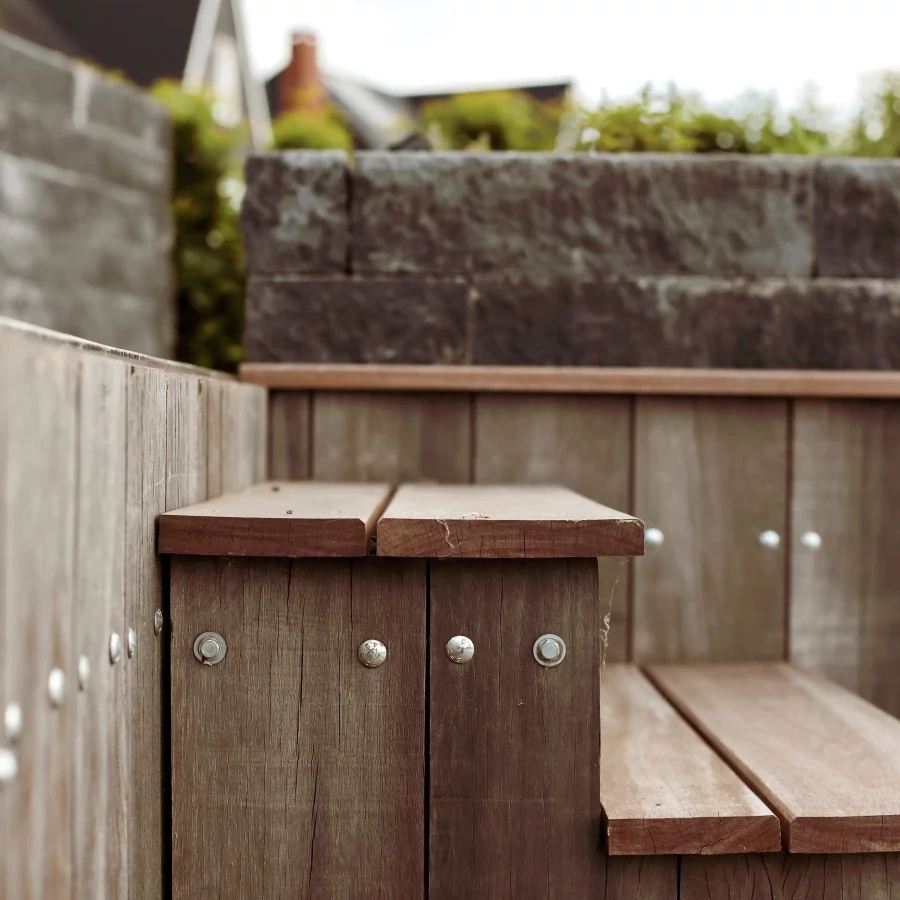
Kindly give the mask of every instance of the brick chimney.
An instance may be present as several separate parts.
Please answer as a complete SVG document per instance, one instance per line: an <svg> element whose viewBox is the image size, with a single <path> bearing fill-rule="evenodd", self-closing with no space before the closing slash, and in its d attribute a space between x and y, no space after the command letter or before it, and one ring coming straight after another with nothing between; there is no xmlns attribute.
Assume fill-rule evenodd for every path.
<svg viewBox="0 0 900 900"><path fill-rule="evenodd" d="M317 43L315 35L308 32L297 32L292 35L292 50L290 62L281 75L279 81L279 112L317 112L325 106L326 99L319 72L317 60Z"/></svg>

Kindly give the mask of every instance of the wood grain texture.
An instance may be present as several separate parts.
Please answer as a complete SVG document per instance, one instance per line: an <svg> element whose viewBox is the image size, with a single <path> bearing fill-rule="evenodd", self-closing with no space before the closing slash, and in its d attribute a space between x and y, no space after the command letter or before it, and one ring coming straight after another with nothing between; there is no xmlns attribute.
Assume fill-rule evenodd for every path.
<svg viewBox="0 0 900 900"><path fill-rule="evenodd" d="M790 654L793 662L823 673L894 715L900 715L900 665L897 658L900 639L900 573L894 539L900 528L900 481L897 477L897 459L900 446L900 405L895 402L805 402L795 404L793 452L793 493L790 630ZM804 535L812 531L822 540L819 548L804 546Z"/></svg>
<svg viewBox="0 0 900 900"><path fill-rule="evenodd" d="M780 851L781 833L779 820L680 716L635 666L617 665L608 667L603 674L601 802L603 807L607 847L611 855L716 854Z"/></svg>
<svg viewBox="0 0 900 900"><path fill-rule="evenodd" d="M680 900L895 900L900 894L900 854L822 854L814 855L774 853L711 857L687 856L681 858Z"/></svg>
<svg viewBox="0 0 900 900"><path fill-rule="evenodd" d="M646 557L633 564L634 604L634 657L637 662L761 660L784 659L786 639L785 554L787 511L787 406L777 400L638 398L636 402L635 456L635 513L665 535L663 545L649 548ZM760 534L769 529L778 533L782 544L773 550L760 544Z"/></svg>
<svg viewBox="0 0 900 900"><path fill-rule="evenodd" d="M344 481L413 481L466 482L470 481L470 402L468 394L432 395L428 394L318 393L313 396L313 445L312 476L317 480Z"/></svg>
<svg viewBox="0 0 900 900"><path fill-rule="evenodd" d="M237 384L227 384L223 391L222 434L222 493L228 493L245 489L264 480L266 472L268 410L266 392L262 388Z"/></svg>
<svg viewBox="0 0 900 900"><path fill-rule="evenodd" d="M123 361L87 354L79 360L81 375L80 383L77 517L75 533L75 598L73 639L76 656L88 659L91 676L85 691L78 690L76 672L72 672L71 697L74 713L74 766L72 775L74 795L74 897L115 898L128 896L128 741L125 698L126 642L125 597L126 373ZM115 665L110 664L110 634L118 634L124 651Z"/></svg>
<svg viewBox="0 0 900 900"><path fill-rule="evenodd" d="M554 486L404 485L398 489L377 526L378 554L384 556L442 558L542 558L620 556L640 555L643 551L643 522L592 501L566 488Z"/></svg>
<svg viewBox="0 0 900 900"><path fill-rule="evenodd" d="M432 900L491 897L495 900L604 897L607 886L607 863L600 853L599 758L599 671L602 664L602 618L597 600L599 586L595 560L481 561L438 562L430 564L430 894ZM535 662L532 645L541 634L558 633L567 644L567 657L558 667L544 668ZM471 662L457 666L446 657L445 644L453 635L466 635L474 642L475 654Z"/></svg>
<svg viewBox="0 0 900 900"><path fill-rule="evenodd" d="M208 390L205 394L203 378L185 375L170 378L167 385L166 452L166 510L174 510L205 500L207 495L208 433Z"/></svg>
<svg viewBox="0 0 900 900"><path fill-rule="evenodd" d="M377 522L390 496L391 489L385 484L339 484L315 482L266 482L238 493L230 494L165 514L159 520L159 552L181 555L295 557L339 557L366 556Z"/></svg>
<svg viewBox="0 0 900 900"><path fill-rule="evenodd" d="M127 625L137 634L137 653L126 666L129 737L130 786L128 810L129 881L132 898L159 898L163 890L163 773L169 769L169 761L164 759L164 726L163 695L163 653L169 630L157 635L154 622L156 612L164 609L161 564L156 548L156 523L158 515L165 511L166 483L167 388L169 380L181 376L133 365L128 370L127 399L125 542L125 600Z"/></svg>
<svg viewBox="0 0 900 900"><path fill-rule="evenodd" d="M204 389L207 393L207 450L206 473L207 479L206 496L211 498L226 493L223 484L223 459L225 451L224 395L233 385L211 379L203 379Z"/></svg>
<svg viewBox="0 0 900 900"><path fill-rule="evenodd" d="M836 853L900 851L900 721L829 681L785 664L748 664L701 666L652 666L650 675L663 692L781 818L785 849L793 853Z"/></svg>
<svg viewBox="0 0 900 900"><path fill-rule="evenodd" d="M213 560L177 558L172 565L173 650L172 664L174 808L173 893L181 900L294 897L358 900L422 897L424 888L425 608L425 564L372 560L357 561ZM210 668L197 663L192 648L197 633L214 629L228 641L224 662ZM357 646L370 637L384 641L389 659L380 669L366 669L357 661Z"/></svg>
<svg viewBox="0 0 900 900"><path fill-rule="evenodd" d="M268 477L272 479L293 480L303 480L311 477L310 453L311 433L311 414L312 400L309 392L274 391L269 393L269 420Z"/></svg>
<svg viewBox="0 0 900 900"><path fill-rule="evenodd" d="M474 481L483 484L523 483L528 484L562 484L596 501L627 512L631 512L630 489L630 435L632 402L628 398L555 395L542 396L515 394L502 396L482 394L475 396ZM612 610L607 657L609 661L624 661L628 656L630 625L630 560L603 559L600 566L601 589L609 592Z"/></svg>
<svg viewBox="0 0 900 900"><path fill-rule="evenodd" d="M416 391L624 394L767 397L900 398L900 373L884 371L846 371L588 367L523 366L246 363L241 366L241 379L276 390L369 391Z"/></svg>
<svg viewBox="0 0 900 900"><path fill-rule="evenodd" d="M19 773L16 782L3 788L3 800L11 831L3 833L4 896L24 900L73 897L73 796L75 656L73 647L74 561L78 440L78 366L70 351L39 341L25 340L13 329L1 343L5 377L0 392L11 398L4 404L5 464L2 495L4 563L0 576L6 609L4 661L6 702L19 702L25 719L22 736L16 746ZM56 666L67 676L67 702L57 709L49 706L47 688L49 674Z"/></svg>

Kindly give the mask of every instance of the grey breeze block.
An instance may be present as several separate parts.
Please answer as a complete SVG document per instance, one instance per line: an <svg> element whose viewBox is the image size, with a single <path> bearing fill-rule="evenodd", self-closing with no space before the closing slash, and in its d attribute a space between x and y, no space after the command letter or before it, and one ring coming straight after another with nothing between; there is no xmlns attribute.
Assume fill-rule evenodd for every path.
<svg viewBox="0 0 900 900"><path fill-rule="evenodd" d="M249 156L246 165L247 188L242 206L241 223L245 247L248 274L271 274L283 272L329 273L346 271L349 235L347 158L343 152L288 151Z"/></svg>
<svg viewBox="0 0 900 900"><path fill-rule="evenodd" d="M814 264L813 191L816 162L813 158L654 154L392 153L357 153L352 170L352 270L356 273L478 273L515 272L548 275L634 275L689 274L733 276L811 276Z"/></svg>

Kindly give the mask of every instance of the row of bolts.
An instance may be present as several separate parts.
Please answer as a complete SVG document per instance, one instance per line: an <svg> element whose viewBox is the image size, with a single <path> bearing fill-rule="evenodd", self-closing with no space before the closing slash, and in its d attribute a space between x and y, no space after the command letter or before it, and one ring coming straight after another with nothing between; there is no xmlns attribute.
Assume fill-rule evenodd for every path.
<svg viewBox="0 0 900 900"><path fill-rule="evenodd" d="M13 701L6 706L3 720L5 736L8 742L14 745L21 738L24 726L24 717L21 705ZM66 674L61 668L53 668L49 673L47 685L49 704L54 708L60 708L66 700ZM18 774L18 762L14 752L9 747L0 747L0 786L13 782ZM85 654L78 658L77 670L79 690L83 692L87 690L91 672L91 662ZM118 663L122 655L122 638L117 632L112 632L109 639L108 651L110 666ZM126 637L126 650L128 658L133 658L137 649L137 634L133 628L129 628ZM154 616L154 632L158 637L163 627L163 615L161 610L157 610Z"/></svg>
<svg viewBox="0 0 900 900"><path fill-rule="evenodd" d="M211 666L221 662L228 649L223 637L215 632L204 632L195 639L194 654L201 663ZM534 659L543 666L552 667L560 664L566 656L566 646L562 638L547 633L536 640L533 649ZM358 650L358 660L368 668L378 668L387 660L387 649L381 641L370 639L362 643ZM464 664L474 657L474 643L466 636L454 636L446 645L447 656L453 663ZM21 736L23 725L22 710L18 703L12 702L5 709L4 724L7 740L14 744ZM52 707L60 707L65 700L66 675L60 668L53 668L48 679L48 696ZM0 785L14 781L18 772L17 760L11 749L0 747ZM90 675L90 660L82 654L78 663L79 690L85 691ZM777 549L780 545L780 535L775 530L765 530L759 536L760 545L770 549ZM822 542L820 535L812 530L801 534L800 542L803 547L814 550L820 549ZM109 656L111 665L117 663L121 656L121 637L115 632L110 635ZM646 530L645 541L649 547L658 547L664 543L664 534L659 528L651 527ZM130 659L136 653L136 632L129 628L127 638L127 654ZM159 636L163 623L162 611L157 610L154 619L154 632Z"/></svg>

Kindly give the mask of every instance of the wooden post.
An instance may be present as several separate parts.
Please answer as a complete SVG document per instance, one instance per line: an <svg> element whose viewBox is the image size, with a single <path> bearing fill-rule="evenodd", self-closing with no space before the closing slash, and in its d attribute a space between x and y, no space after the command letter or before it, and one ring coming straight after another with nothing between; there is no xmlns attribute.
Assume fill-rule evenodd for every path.
<svg viewBox="0 0 900 900"><path fill-rule="evenodd" d="M599 758L599 676L608 624L603 608L596 556L640 554L643 547L643 524L562 488L403 487L390 502L384 485L269 484L162 516L159 549L180 555L172 564L173 890L182 899L298 896L338 898L605 897L623 875L600 851ZM366 640L380 641L387 653L382 665L368 669L357 654ZM474 643L474 655L460 662L447 655L448 640L462 636ZM214 641L205 655L196 639L208 632Z"/></svg>

